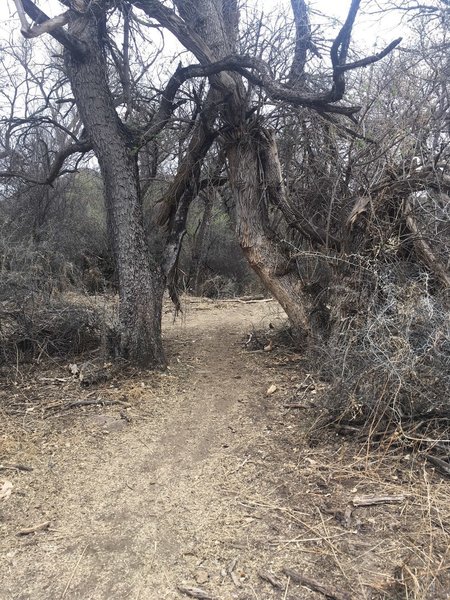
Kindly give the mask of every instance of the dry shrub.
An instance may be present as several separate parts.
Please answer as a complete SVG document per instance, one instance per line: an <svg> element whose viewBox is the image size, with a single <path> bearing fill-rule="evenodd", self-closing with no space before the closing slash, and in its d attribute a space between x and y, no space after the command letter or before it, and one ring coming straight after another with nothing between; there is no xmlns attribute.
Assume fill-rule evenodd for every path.
<svg viewBox="0 0 450 600"><path fill-rule="evenodd" d="M102 322L101 315L97 309L68 298L66 292L79 284L79 272L59 252L41 246L38 250L25 244L14 244L2 247L1 258L0 316L0 362L8 364L39 358L43 355L50 355L63 357L98 347L101 338Z"/></svg>
<svg viewBox="0 0 450 600"><path fill-rule="evenodd" d="M36 295L19 306L5 302L0 306L0 344L1 350L0 361L6 363L40 358L43 354L61 357L73 355L96 348L100 344L101 334L101 325L98 312L85 306L80 306L61 297L55 297L43 303L43 298Z"/></svg>
<svg viewBox="0 0 450 600"><path fill-rule="evenodd" d="M328 418L335 422L367 427L372 433L417 419L428 421L433 418L450 420L448 393L450 386L450 343L447 298L430 290L430 278L424 271L413 273L404 271L411 265L389 265L377 273L366 268L364 276L358 273L343 279L333 298L332 315L335 325L328 343L319 350L319 375L331 385L325 400Z"/></svg>

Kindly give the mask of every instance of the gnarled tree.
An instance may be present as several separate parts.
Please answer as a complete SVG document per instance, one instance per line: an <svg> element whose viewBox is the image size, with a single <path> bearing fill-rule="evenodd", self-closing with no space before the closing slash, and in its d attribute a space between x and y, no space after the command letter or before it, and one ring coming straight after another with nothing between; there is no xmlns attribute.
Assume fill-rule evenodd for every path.
<svg viewBox="0 0 450 600"><path fill-rule="evenodd" d="M60 163L72 153L92 148L98 160L104 183L109 232L118 274L120 297L120 353L142 364L163 365L165 360L161 340L161 301L167 278L172 282L189 206L201 187L202 165L211 147L219 148L225 157L228 179L235 201L236 230L243 251L251 266L286 311L299 339L305 340L321 333L312 324L316 301L299 269L292 246L281 231L271 225L271 215L275 209L283 216L285 225L317 245L339 249L344 241L330 226L331 220L323 226L302 217L289 194L279 157L277 133L272 124L289 106L294 120L299 109L312 110L333 121L341 116L355 120L359 107L340 104L346 91L346 76L350 71L375 63L387 55L400 41L396 40L379 53L362 59L349 59L351 35L361 0L352 0L344 23L329 50L330 64L322 63L312 37L307 4L304 0L292 0L294 23L292 37L276 39L280 54L285 53L290 62L275 76L271 65L265 59L264 40L246 44L240 24L240 5L234 0L175 0L173 8L158 0L125 0L114 2L103 0L60 0L67 10L58 17L48 18L32 0L15 0L25 37L49 34L64 47L64 67L84 129L83 148L72 144L62 155ZM166 230L164 255L158 259L149 253L143 228L141 187L139 174L140 150L157 138L178 106L176 95L186 80L204 78L209 83L203 97L195 96L197 106L185 137L185 151L174 179L159 203L159 222ZM129 60L129 31L134 18L140 27L156 26L169 31L199 62L185 67L179 66L160 95L159 105L151 113L148 121L133 127L127 118L135 105ZM122 15L124 43L119 53L109 23L116 14ZM122 93L114 92L111 65L115 68ZM317 58L313 70L306 67L311 54Z"/></svg>

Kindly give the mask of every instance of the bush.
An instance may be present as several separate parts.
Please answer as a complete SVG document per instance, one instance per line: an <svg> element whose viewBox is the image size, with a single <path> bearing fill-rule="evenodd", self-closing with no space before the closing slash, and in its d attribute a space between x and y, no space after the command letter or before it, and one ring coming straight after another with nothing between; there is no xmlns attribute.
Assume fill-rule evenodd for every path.
<svg viewBox="0 0 450 600"><path fill-rule="evenodd" d="M447 303L444 296L432 294L429 289L429 275L423 271L413 275L404 271L412 265L392 265L376 276L371 272L371 295L366 296L368 303L364 311L355 311L353 316L342 320L340 327L336 327L327 345L319 350L318 375L330 383L329 392L324 399L328 419L337 422L367 427L371 432L379 431L420 418L425 421L437 417L450 419L448 392L450 388L450 335ZM348 305L361 306L361 289L355 282L361 283L361 277L354 277L342 282L339 301L345 305L342 314L349 315ZM340 307L335 300L333 313L335 319Z"/></svg>
<svg viewBox="0 0 450 600"><path fill-rule="evenodd" d="M70 297L69 291L77 288L81 289L81 271L60 253L46 244L42 244L37 248L30 242L9 242L3 236L0 248L0 273L2 284L0 288L0 363L14 363L34 359L43 355L68 356L97 347L100 343L102 327L102 318L98 310L78 301L76 296Z"/></svg>
<svg viewBox="0 0 450 600"><path fill-rule="evenodd" d="M97 310L81 305L76 302L60 297L45 298L36 294L19 304L11 302L1 302L0 307L0 363L16 363L39 358L43 355L63 357L72 356L98 347L102 337L102 323L101 316Z"/></svg>
<svg viewBox="0 0 450 600"><path fill-rule="evenodd" d="M236 239L232 220L224 208L222 198L217 194L213 203L207 230L203 243L203 248L198 247L198 237L205 208L200 199L196 200L190 212L187 228L187 234L184 238L182 252L180 258L180 271L184 274L185 290L211 298L232 297L249 293L260 293L264 291L263 287L249 266ZM197 252L201 257L200 264L194 265L193 256ZM196 267L200 269L199 280L197 281Z"/></svg>

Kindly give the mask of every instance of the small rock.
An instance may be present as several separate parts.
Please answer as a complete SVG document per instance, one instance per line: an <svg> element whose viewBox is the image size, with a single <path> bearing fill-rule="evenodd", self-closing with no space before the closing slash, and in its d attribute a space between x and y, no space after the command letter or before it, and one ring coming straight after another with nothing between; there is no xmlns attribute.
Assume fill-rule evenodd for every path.
<svg viewBox="0 0 450 600"><path fill-rule="evenodd" d="M203 570L199 570L195 575L195 579L198 584L204 584L208 582L209 578L209 574L207 571Z"/></svg>
<svg viewBox="0 0 450 600"><path fill-rule="evenodd" d="M268 396L274 394L278 389L276 385L272 384L268 389L266 393Z"/></svg>

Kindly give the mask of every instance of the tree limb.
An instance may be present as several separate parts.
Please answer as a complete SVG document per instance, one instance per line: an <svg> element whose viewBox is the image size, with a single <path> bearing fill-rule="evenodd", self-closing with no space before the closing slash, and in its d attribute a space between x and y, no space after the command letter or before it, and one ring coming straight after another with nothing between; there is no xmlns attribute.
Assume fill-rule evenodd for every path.
<svg viewBox="0 0 450 600"><path fill-rule="evenodd" d="M35 29L38 26L44 26L38 36L47 31L51 36L63 45L66 49L70 51L81 59L87 52L85 45L78 40L68 32L64 30L61 24L56 24L53 28L52 24L58 17L51 19L30 0L17 0L16 6L18 2L22 3L23 8L26 13L37 25L31 29ZM68 11L65 15L69 15L70 11ZM22 31L26 38L28 36ZM51 23L48 27L46 23Z"/></svg>
<svg viewBox="0 0 450 600"><path fill-rule="evenodd" d="M172 10L165 6L158 0L131 0L132 4L144 11L147 16L156 20L170 31L187 49L191 51L202 64L209 63L214 61L214 57L209 47L196 32L191 29L184 20L180 17Z"/></svg>
<svg viewBox="0 0 450 600"><path fill-rule="evenodd" d="M62 167L66 159L70 156L77 153L85 153L92 150L92 144L89 140L68 145L67 147L58 152L54 160L46 179L44 183L50 185L52 184L59 175Z"/></svg>
<svg viewBox="0 0 450 600"><path fill-rule="evenodd" d="M294 55L290 70L289 79L290 84L294 86L299 84L304 77L304 71L307 59L308 50L312 48L311 33L308 10L305 0L291 0L291 4L294 16L296 31L296 35Z"/></svg>
<svg viewBox="0 0 450 600"><path fill-rule="evenodd" d="M278 83L274 78L268 65L261 58L236 55L230 56L216 62L210 48L175 12L164 6L157 0L133 0L133 4L172 32L182 44L196 56L200 63L186 68L191 70L178 74L187 78L215 75L224 71L235 71L252 83L263 88L273 100L286 101L293 105L320 109L325 112L339 113L351 117L361 109L357 107L332 106L343 98L345 91L345 71L378 61L391 51L400 43L400 39L396 40L380 53L353 63L346 65L346 61L354 22L359 9L361 0L352 0L347 18L333 43L330 53L333 69L333 85L328 92L317 94L302 94L296 90ZM298 60L302 61L303 49L299 49ZM293 0L301 10L301 0ZM246 70L253 69L256 73Z"/></svg>
<svg viewBox="0 0 450 600"><path fill-rule="evenodd" d="M406 201L404 212L406 219L406 223L408 228L413 235L413 243L417 252L422 258L427 267L431 270L446 288L450 288L450 275L446 266L441 263L429 244L424 238L414 217L410 201Z"/></svg>
<svg viewBox="0 0 450 600"><path fill-rule="evenodd" d="M61 173L62 166L67 158L72 155L78 153L85 153L93 149L90 141L82 141L71 144L57 153L48 173L47 177L43 180L39 180L21 172L12 170L0 171L0 178L19 178L37 185L51 185Z"/></svg>
<svg viewBox="0 0 450 600"><path fill-rule="evenodd" d="M336 67L336 70L342 72L358 68L367 66L376 62L377 62L389 54L395 47L399 45L403 38L398 38L393 41L385 48L380 52L360 60L350 63Z"/></svg>
<svg viewBox="0 0 450 600"><path fill-rule="evenodd" d="M52 33L55 29L60 28L68 23L69 19L69 11L65 12L55 17L49 19L40 24L37 24L25 30L22 27L21 34L26 38L31 38L38 37L45 33Z"/></svg>

